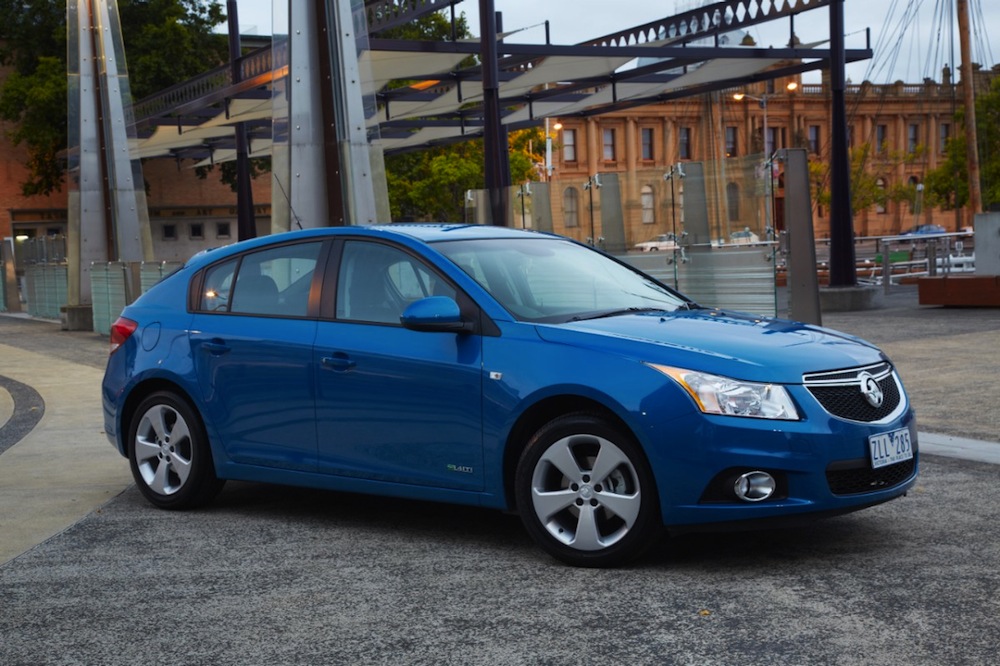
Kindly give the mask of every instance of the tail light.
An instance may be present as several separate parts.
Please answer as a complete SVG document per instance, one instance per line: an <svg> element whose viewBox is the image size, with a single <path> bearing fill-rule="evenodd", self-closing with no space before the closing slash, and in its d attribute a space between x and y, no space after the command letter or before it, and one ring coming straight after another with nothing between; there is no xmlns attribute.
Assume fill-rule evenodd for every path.
<svg viewBox="0 0 1000 666"><path fill-rule="evenodd" d="M138 326L137 322L120 316L112 325L110 331L110 350L109 355L113 353L137 330Z"/></svg>

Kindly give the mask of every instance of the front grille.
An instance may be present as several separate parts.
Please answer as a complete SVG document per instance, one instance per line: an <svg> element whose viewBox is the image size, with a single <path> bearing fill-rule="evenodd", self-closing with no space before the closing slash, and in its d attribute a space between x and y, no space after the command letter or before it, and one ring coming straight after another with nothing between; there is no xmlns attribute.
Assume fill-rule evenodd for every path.
<svg viewBox="0 0 1000 666"><path fill-rule="evenodd" d="M843 463L836 463L831 465L826 472L827 479L831 492L836 495L850 495L866 493L891 488L904 482L913 476L915 468L915 458L876 469L872 469L866 460L861 460L848 466Z"/></svg>
<svg viewBox="0 0 1000 666"><path fill-rule="evenodd" d="M900 405L902 398L900 387L889 363L881 363L876 365L853 369L805 375L803 379L805 386L827 412L840 418L867 423L882 421L894 413ZM883 394L882 404L877 407L870 404L861 391L861 373L868 373L874 377Z"/></svg>

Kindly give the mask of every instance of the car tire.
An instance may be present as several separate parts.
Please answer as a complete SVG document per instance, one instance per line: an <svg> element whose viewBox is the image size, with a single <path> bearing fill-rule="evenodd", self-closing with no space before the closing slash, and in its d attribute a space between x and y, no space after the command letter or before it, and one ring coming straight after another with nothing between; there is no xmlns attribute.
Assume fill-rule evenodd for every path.
<svg viewBox="0 0 1000 666"><path fill-rule="evenodd" d="M139 489L146 499L159 508L177 510L196 508L210 502L225 484L216 477L211 452L201 419L184 399L168 390L149 395L137 408L129 428L128 453L132 474Z"/></svg>
<svg viewBox="0 0 1000 666"><path fill-rule="evenodd" d="M515 477L515 494L520 517L530 535L545 551L567 564L584 567L609 567L624 564L638 557L650 547L662 533L658 500L654 481L644 454L632 436L599 416L580 413L557 418L540 429L531 439L520 456Z"/></svg>

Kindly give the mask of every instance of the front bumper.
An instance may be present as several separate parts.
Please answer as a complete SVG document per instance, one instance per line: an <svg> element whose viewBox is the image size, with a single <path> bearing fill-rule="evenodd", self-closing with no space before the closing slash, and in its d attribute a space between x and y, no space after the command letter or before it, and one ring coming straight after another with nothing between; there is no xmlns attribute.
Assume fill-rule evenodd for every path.
<svg viewBox="0 0 1000 666"><path fill-rule="evenodd" d="M920 465L915 417L908 405L896 419L876 424L853 422L830 416L817 406L800 421L786 422L690 414L653 433L653 442L647 445L659 492L664 525L671 531L689 531L693 529L725 529L764 523L795 522L858 510L902 496L914 485ZM908 429L913 449L913 459L872 470L868 437L899 429ZM732 480L742 473L760 470L769 474L778 482L774 495L760 502L741 501L732 490Z"/></svg>

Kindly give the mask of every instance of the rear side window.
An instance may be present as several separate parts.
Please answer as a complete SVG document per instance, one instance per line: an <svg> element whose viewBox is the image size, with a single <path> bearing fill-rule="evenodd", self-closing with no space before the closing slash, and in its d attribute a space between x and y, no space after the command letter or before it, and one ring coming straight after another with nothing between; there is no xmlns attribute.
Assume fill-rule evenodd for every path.
<svg viewBox="0 0 1000 666"><path fill-rule="evenodd" d="M323 242L316 242L282 246L252 253L211 267L206 271L198 309L202 311L227 312L245 314L298 317L307 315L312 281Z"/></svg>

